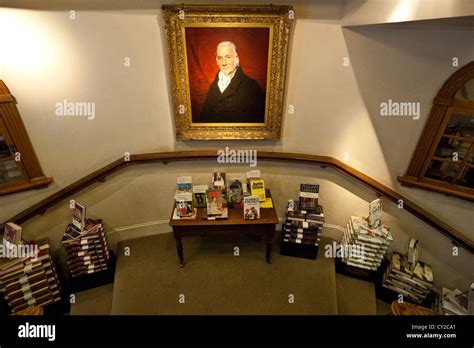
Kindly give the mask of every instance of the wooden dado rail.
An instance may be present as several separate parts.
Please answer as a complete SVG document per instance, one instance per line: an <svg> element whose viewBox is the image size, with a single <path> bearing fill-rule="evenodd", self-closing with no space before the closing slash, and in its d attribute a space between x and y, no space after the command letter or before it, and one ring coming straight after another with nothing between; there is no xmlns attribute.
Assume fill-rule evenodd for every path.
<svg viewBox="0 0 474 348"><path fill-rule="evenodd" d="M465 248L470 252L474 254L474 245L473 241L456 229L425 210L402 195L346 164L332 157L295 153L258 151L258 162L263 160L315 165L323 167L330 167L361 183L382 196L398 205L399 199L403 200L403 208L428 224L441 232L456 244ZM198 151L167 152L131 155L129 161L121 158L79 180L46 198L8 220L20 224L30 219L36 215L45 213L47 209L89 186L99 181L103 181L107 176L129 165L152 163L165 163L176 161L207 160L217 160L217 150L212 150Z"/></svg>

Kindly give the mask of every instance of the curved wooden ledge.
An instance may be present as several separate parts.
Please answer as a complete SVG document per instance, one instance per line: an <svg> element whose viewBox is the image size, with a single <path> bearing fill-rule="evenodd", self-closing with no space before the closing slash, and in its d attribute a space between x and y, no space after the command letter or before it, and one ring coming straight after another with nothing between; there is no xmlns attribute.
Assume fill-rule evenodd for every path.
<svg viewBox="0 0 474 348"><path fill-rule="evenodd" d="M304 164L317 165L324 167L329 167L355 180L396 204L403 199L404 209L442 233L456 243L474 254L474 242L459 231L422 208L402 195L375 180L352 167L332 157L295 153L262 151L258 151L258 160L275 161ZM217 150L205 150L201 151L186 151L154 153L131 155L129 161L121 158L73 183L7 220L22 224L36 215L45 213L49 208L87 187L99 181L103 181L107 176L129 165L152 163L165 163L179 161L202 160L217 160Z"/></svg>

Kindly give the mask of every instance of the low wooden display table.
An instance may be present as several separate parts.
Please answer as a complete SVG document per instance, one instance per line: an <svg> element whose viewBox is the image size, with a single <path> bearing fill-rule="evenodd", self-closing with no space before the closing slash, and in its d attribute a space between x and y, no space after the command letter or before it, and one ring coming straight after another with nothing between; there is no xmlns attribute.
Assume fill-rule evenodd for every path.
<svg viewBox="0 0 474 348"><path fill-rule="evenodd" d="M182 237L203 236L232 236L248 234L255 235L266 236L267 240L266 245L266 261L271 264L271 255L276 226L279 222L274 206L274 201L272 208L261 208L260 211L261 218L256 220L245 220L243 217L243 209L228 209L228 219L224 220L203 220L203 216L206 212L206 208L197 208L197 218L194 220L173 220L174 205L169 225L172 226L174 236L176 243L177 251L180 263L180 267L183 267L184 261L184 255L182 241ZM267 197L271 197L270 190L266 189L266 193Z"/></svg>

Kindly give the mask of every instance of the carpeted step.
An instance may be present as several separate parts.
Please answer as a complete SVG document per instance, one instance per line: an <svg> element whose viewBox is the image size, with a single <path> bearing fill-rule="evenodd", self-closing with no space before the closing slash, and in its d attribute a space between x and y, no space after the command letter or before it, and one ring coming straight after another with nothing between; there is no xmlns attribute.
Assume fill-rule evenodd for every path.
<svg viewBox="0 0 474 348"><path fill-rule="evenodd" d="M312 260L281 256L276 243L273 253L273 264L267 264L265 260L265 241L257 237L244 236L236 237L197 237L183 238L185 268L180 268L174 240L171 233L167 233L120 242L117 249L117 260L112 307L112 314L197 314L201 315L208 314L337 314L336 279L334 260L323 257L324 247L319 248L318 260ZM130 256L126 256L123 251L125 247L130 247ZM239 247L239 256L234 256L234 247ZM322 244L331 242L322 237ZM289 303L292 297L295 303Z"/></svg>

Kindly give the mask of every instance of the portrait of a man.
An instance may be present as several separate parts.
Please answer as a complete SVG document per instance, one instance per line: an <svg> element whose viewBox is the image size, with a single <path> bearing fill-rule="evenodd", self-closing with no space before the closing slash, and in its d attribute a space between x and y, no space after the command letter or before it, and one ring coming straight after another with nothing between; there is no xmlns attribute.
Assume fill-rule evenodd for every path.
<svg viewBox="0 0 474 348"><path fill-rule="evenodd" d="M191 103L192 123L228 123L232 124L245 123L265 123L266 84L267 80L268 64L269 29L265 28L186 28L186 36L188 69Z"/></svg>
<svg viewBox="0 0 474 348"><path fill-rule="evenodd" d="M225 5L177 5L162 5L164 28L166 34L171 100L177 140L181 141L196 140L235 140L239 139L266 140L279 140L281 135L282 118L284 110L285 76L290 32L292 20L292 7L284 5L251 5L247 6Z"/></svg>
<svg viewBox="0 0 474 348"><path fill-rule="evenodd" d="M209 88L206 99L198 120L201 122L221 122L230 123L234 122L249 123L264 122L265 106L265 97L260 87L256 81L245 74L239 64L239 58L236 45L230 41L223 41L218 44L216 50L216 61L219 71Z"/></svg>

